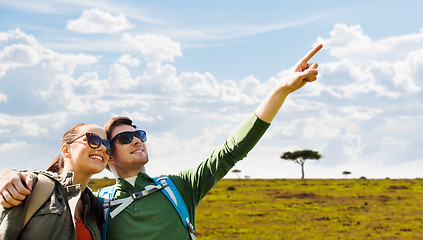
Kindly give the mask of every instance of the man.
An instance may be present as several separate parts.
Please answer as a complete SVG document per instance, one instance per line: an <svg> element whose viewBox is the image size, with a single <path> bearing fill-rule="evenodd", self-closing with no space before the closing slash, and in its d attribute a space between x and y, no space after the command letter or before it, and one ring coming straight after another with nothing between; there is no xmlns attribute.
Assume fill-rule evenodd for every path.
<svg viewBox="0 0 423 240"><path fill-rule="evenodd" d="M185 170L177 174L168 176L175 184L187 206L191 222L194 222L196 208L199 202L219 180L223 178L236 162L244 158L259 140L267 129L288 95L304 86L306 83L315 81L318 73L316 63L309 64L308 62L323 46L319 45L298 62L282 84L281 83L267 96L250 117L245 120L229 137L222 146L216 148L208 158L197 167ZM190 239L190 234L184 226L178 214L168 199L162 194L158 192L132 202L112 219L109 215L107 229L107 239ZM116 191L113 199L121 199L129 197L134 193L144 190L146 186L155 184L153 179L146 174L145 165L149 162L144 132L138 132L130 119L123 117L111 118L105 125L105 129L112 144L113 152L109 161L109 168L117 176ZM2 179L0 186L0 203L5 207L10 207L19 204L31 191L25 188L23 182L28 186L32 185L24 173L6 171L0 175ZM118 207L111 207L111 212Z"/></svg>

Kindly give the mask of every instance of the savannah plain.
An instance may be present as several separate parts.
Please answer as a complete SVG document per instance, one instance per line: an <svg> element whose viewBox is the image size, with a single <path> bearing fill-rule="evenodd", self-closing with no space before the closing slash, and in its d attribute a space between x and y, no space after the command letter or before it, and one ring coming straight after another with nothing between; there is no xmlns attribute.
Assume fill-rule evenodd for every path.
<svg viewBox="0 0 423 240"><path fill-rule="evenodd" d="M216 240L223 239L227 240L272 239L323 239L327 240L334 239L423 239L423 179L271 179L222 179L200 203L197 209L195 223L198 240ZM103 186L114 184L114 179L92 179L89 185L94 191Z"/></svg>

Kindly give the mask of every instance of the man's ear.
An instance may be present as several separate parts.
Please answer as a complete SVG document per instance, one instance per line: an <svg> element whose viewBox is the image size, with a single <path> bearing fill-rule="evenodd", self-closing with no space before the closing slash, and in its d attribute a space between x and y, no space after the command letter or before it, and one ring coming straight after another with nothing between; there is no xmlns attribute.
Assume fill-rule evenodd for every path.
<svg viewBox="0 0 423 240"><path fill-rule="evenodd" d="M114 157L113 159L112 155L109 156L108 165L111 166L109 165L114 166L115 160L114 162Z"/></svg>
<svg viewBox="0 0 423 240"><path fill-rule="evenodd" d="M70 145L68 144L63 144L61 148L61 153L63 157L69 158L71 154L70 147Z"/></svg>
<svg viewBox="0 0 423 240"><path fill-rule="evenodd" d="M106 168L107 170L112 171L112 168L114 171L115 167L115 162L112 156L109 156L109 158Z"/></svg>

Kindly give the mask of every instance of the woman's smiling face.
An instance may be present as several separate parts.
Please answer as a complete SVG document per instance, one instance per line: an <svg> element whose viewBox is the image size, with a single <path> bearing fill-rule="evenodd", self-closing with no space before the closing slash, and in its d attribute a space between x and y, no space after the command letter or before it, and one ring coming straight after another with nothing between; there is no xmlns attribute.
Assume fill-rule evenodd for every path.
<svg viewBox="0 0 423 240"><path fill-rule="evenodd" d="M100 172L104 169L108 162L109 156L106 152L106 147L102 143L98 148L94 148L90 147L87 141L87 137L85 135L78 139L77 139L68 145L68 150L61 154L66 158L64 167L67 171L71 171L76 173L95 174ZM86 133L93 133L97 135L103 139L107 139L106 134L102 128L96 125L92 124L88 124L80 127L77 136L80 136Z"/></svg>

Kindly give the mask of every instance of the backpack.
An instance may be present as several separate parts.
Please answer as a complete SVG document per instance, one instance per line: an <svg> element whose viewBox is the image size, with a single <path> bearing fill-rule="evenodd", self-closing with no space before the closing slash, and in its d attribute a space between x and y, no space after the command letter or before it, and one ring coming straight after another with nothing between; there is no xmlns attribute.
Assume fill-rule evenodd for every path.
<svg viewBox="0 0 423 240"><path fill-rule="evenodd" d="M48 199L51 195L53 191L55 185L55 181L52 179L48 177L43 174L39 173L37 176L38 180L37 183L31 193L29 201L25 215L24 220L22 227L23 230L28 222L32 217Z"/></svg>
<svg viewBox="0 0 423 240"><path fill-rule="evenodd" d="M164 177L157 177L153 179L157 185L147 185L143 191L134 193L129 197L117 200L113 200L115 193L115 185L106 187L100 190L98 196L102 205L104 209L105 220L105 224L101 230L102 239L106 239L107 226L109 215L113 218L135 200L140 199L150 194L160 190L168 199L172 204L179 215L182 222L185 227L189 232L192 240L196 240L194 227L190 220L188 210L184 201L181 195L171 179L166 176ZM114 206L119 205L119 206L110 213L110 207Z"/></svg>

